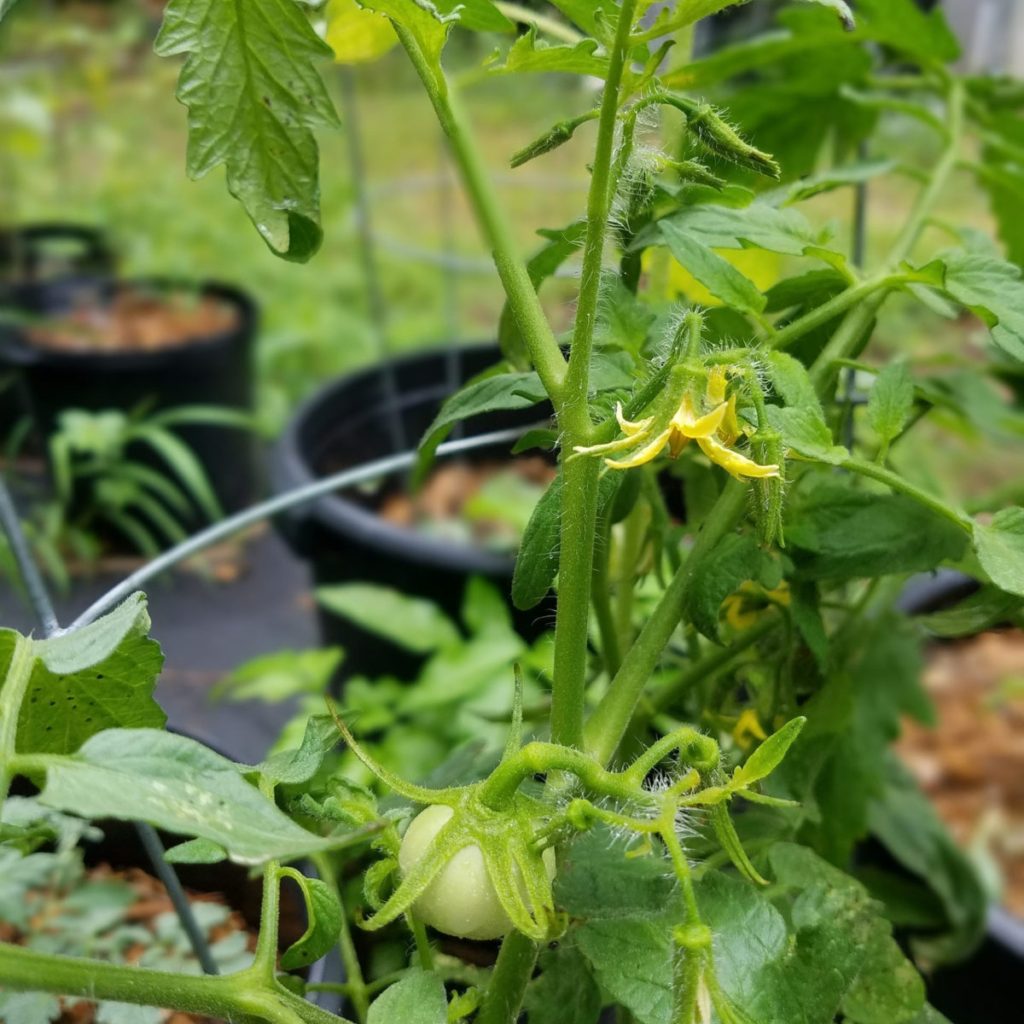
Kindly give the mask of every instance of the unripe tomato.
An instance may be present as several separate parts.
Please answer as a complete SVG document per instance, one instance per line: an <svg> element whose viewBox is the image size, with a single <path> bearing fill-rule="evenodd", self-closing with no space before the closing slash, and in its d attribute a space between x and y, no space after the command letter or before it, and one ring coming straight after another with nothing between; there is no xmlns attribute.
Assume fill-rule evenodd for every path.
<svg viewBox="0 0 1024 1024"><path fill-rule="evenodd" d="M472 845L462 849L453 856L414 903L413 910L418 919L445 934L468 939L485 940L500 938L513 928L512 923L501 905L488 873L482 853L478 846ZM423 856L429 844L454 813L450 806L432 805L423 810L410 824L403 839L399 853L399 866L406 875ZM553 879L555 868L554 850L546 849L542 855L549 875Z"/></svg>

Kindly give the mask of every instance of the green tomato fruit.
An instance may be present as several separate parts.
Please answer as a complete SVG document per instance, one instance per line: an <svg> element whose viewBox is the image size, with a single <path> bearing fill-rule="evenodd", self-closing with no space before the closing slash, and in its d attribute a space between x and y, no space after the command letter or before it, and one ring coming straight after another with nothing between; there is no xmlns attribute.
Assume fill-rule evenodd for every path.
<svg viewBox="0 0 1024 1024"><path fill-rule="evenodd" d="M479 846L472 845L462 849L453 856L414 903L413 911L419 920L445 934L475 940L489 940L502 937L514 927L500 903ZM407 874L423 856L432 840L454 814L450 806L432 805L423 810L410 824L403 838L399 853L399 864L403 874ZM546 849L542 855L549 877L553 878L555 873L554 849Z"/></svg>

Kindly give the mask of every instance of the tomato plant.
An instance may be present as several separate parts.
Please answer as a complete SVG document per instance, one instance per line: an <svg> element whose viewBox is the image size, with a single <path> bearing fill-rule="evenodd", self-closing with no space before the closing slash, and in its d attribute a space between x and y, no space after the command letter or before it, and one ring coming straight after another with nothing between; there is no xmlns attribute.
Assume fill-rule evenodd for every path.
<svg viewBox="0 0 1024 1024"><path fill-rule="evenodd" d="M347 708L307 717L301 742L254 765L235 765L190 739L166 733L151 690L161 663L140 594L98 619L138 581L259 516L337 487L338 477L212 527L110 594L71 627L42 639L0 632L0 796L18 774L41 781L40 807L90 818L140 818L187 838L170 859L260 865L264 915L253 965L225 977L186 977L0 946L0 984L8 990L71 993L273 1024L335 1019L302 999L303 981L289 973L339 943L349 975L343 988L359 1021L593 1023L606 1005L639 1024L937 1023L919 972L970 952L985 930L985 888L888 749L906 714L927 721L932 712L919 680L922 627L898 611L897 595L909 575L955 565L975 577L979 591L953 617L978 626L1019 616L1024 592L1024 510L995 496L947 493L921 469L925 450L960 432L995 446L1021 431L1021 415L992 382L1024 360L1024 297L1017 220L1007 198L1024 188L1019 161L1024 92L1015 81L954 74L958 45L941 14L905 0L801 0L784 8L772 33L693 58L693 26L735 0L557 0L541 15L489 0L330 0L324 33L346 60L402 47L444 132L508 300L499 328L502 363L448 399L416 456L422 474L456 423L481 413L551 403L554 423L519 442L555 452L559 472L530 519L518 556L511 599L527 611L557 591L552 662L531 668L532 705L509 679L508 738L500 757L453 757L439 786L397 776L346 725ZM190 118L189 173L202 175L219 163L266 245L290 260L310 259L320 242L315 134L336 124L315 60L331 55L300 4L170 0L157 48L186 56L179 91ZM516 167L572 145L591 176L582 218L546 230L532 259L520 254L460 101L463 83L446 69L445 45L456 31L493 34L500 48L478 73L491 78L543 72L598 78L601 98L509 156ZM855 189L854 224L863 223L865 190L901 172L916 189L882 256L847 247L809 201ZM981 351L922 352L885 333L894 301L921 304L931 326L972 313L988 331ZM445 710L445 670L458 706L459 631L437 628L430 683L387 714ZM992 193L1005 248L946 214L953 185L972 180ZM538 294L546 279L568 260L579 263L579 289L570 336L557 336ZM311 926L298 944L277 955L278 891L285 876L304 886ZM882 146L912 123L928 155L909 167L883 157ZM416 951L386 971L365 950L397 929ZM46 839L41 819L5 823L0 840L26 849ZM444 936L501 941L499 950L471 955ZM332 752L340 740L365 769L358 782ZM867 861L867 841L887 852L881 867ZM288 865L311 857L318 880ZM416 628L439 619L418 603Z"/></svg>

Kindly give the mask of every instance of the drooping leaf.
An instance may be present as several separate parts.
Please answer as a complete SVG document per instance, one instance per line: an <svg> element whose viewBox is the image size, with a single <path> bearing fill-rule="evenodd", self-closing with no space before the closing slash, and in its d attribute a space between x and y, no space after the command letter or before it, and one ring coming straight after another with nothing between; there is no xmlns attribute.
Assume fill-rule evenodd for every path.
<svg viewBox="0 0 1024 1024"><path fill-rule="evenodd" d="M716 298L735 309L749 313L759 313L764 309L766 300L758 288L734 266L716 253L696 237L681 230L679 226L670 221L664 221L660 228L662 236L675 259Z"/></svg>
<svg viewBox="0 0 1024 1024"><path fill-rule="evenodd" d="M289 878L298 884L302 892L306 908L307 924L305 932L281 954L280 963L281 968L288 971L306 967L322 957L338 942L343 912L336 891L322 880L306 876L294 868L283 868L279 873L281 878Z"/></svg>
<svg viewBox="0 0 1024 1024"><path fill-rule="evenodd" d="M982 566L993 582L1005 592L1018 596L1024 596L1024 508L1012 507L997 512L988 524L974 523L974 546Z"/></svg>
<svg viewBox="0 0 1024 1024"><path fill-rule="evenodd" d="M887 365L877 377L869 396L868 407L868 420L885 448L901 434L912 412L914 403L914 387L906 361L898 360Z"/></svg>
<svg viewBox="0 0 1024 1024"><path fill-rule="evenodd" d="M527 610L538 605L553 585L558 568L560 523L561 519L561 497L563 477L560 471L537 504L522 538L514 569L511 592L514 605L521 610Z"/></svg>
<svg viewBox="0 0 1024 1024"><path fill-rule="evenodd" d="M146 821L168 831L205 839L224 847L233 859L243 863L259 863L268 859L291 859L331 846L330 841L305 831L290 820L240 774L239 767L190 738L154 729L111 729L89 738L77 753L54 761L48 766L46 784L40 799L46 805L87 817Z"/></svg>
<svg viewBox="0 0 1024 1024"><path fill-rule="evenodd" d="M385 989L374 1001L369 1010L366 1024L447 1024L447 1001L443 982L437 975L421 971L413 971L394 984Z"/></svg>
<svg viewBox="0 0 1024 1024"><path fill-rule="evenodd" d="M45 640L32 641L32 651L37 659L19 712L17 746L20 753L70 753L91 736L105 729L121 727L162 727L167 717L153 698L153 689L164 660L159 645L147 636L150 624L145 595L137 592L105 617L83 628Z"/></svg>
<svg viewBox="0 0 1024 1024"><path fill-rule="evenodd" d="M188 173L197 179L224 162L229 191L240 200L269 248L286 259L305 261L318 250L322 237L319 208L318 151L313 129L337 126L336 114L313 62L319 57L330 56L331 51L316 35L302 7L293 0L172 0L165 10L163 25L155 43L157 52L164 56L188 54L180 78L178 96L189 109Z"/></svg>

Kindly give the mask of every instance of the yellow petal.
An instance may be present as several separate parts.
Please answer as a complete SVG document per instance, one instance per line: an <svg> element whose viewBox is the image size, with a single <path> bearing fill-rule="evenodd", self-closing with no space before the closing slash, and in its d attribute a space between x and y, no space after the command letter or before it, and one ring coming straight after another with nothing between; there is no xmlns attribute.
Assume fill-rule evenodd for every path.
<svg viewBox="0 0 1024 1024"><path fill-rule="evenodd" d="M703 438L710 437L718 431L726 414L727 406L723 404L705 415L698 417L694 410L689 396L685 396L679 410L672 419L671 426L689 438Z"/></svg>
<svg viewBox="0 0 1024 1024"><path fill-rule="evenodd" d="M727 381L725 365L718 364L710 369L706 391L707 403L712 406L717 406L726 400Z"/></svg>
<svg viewBox="0 0 1024 1024"><path fill-rule="evenodd" d="M665 430L644 446L627 458L620 461L606 459L606 464L609 468L618 469L630 469L651 461L658 456L670 438L670 430Z"/></svg>
<svg viewBox="0 0 1024 1024"><path fill-rule="evenodd" d="M576 455L602 455L634 448L639 440L637 436L619 438L610 442L589 446L575 446L573 450Z"/></svg>
<svg viewBox="0 0 1024 1024"><path fill-rule="evenodd" d="M719 433L719 438L726 446L732 446L742 433L742 429L736 413L736 395L729 397L726 407L726 412Z"/></svg>
<svg viewBox="0 0 1024 1024"><path fill-rule="evenodd" d="M719 465L737 479L778 477L779 473L779 465L761 465L735 451L727 448L712 437L703 437L697 439L702 450L709 459Z"/></svg>
<svg viewBox="0 0 1024 1024"><path fill-rule="evenodd" d="M639 421L630 421L624 417L621 403L616 403L616 418L620 428L624 433L630 437L634 437L649 429L653 421L653 417L648 417Z"/></svg>

